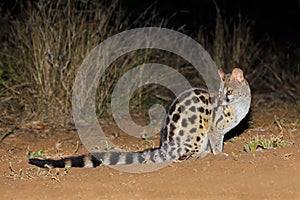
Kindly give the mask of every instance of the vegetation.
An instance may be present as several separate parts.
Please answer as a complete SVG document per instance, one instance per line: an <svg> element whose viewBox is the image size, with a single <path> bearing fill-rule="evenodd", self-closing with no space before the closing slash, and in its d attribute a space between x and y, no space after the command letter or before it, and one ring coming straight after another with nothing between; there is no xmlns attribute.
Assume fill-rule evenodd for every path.
<svg viewBox="0 0 300 200"><path fill-rule="evenodd" d="M261 149L261 150L274 148L279 147L284 148L287 144L285 140L283 140L283 136L277 136L271 135L271 138L269 139L261 137L255 137L254 139L250 139L247 144L244 145L244 150L249 153L253 153L258 150Z"/></svg>

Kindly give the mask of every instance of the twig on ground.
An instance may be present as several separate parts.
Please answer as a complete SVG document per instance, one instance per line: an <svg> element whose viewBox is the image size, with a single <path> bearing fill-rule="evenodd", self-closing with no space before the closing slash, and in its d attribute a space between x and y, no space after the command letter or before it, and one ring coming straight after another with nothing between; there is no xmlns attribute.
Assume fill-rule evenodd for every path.
<svg viewBox="0 0 300 200"><path fill-rule="evenodd" d="M13 133L13 132L15 129L15 127L11 128L11 129L6 131L5 133L1 135L0 140L0 144L5 138L6 137L12 133Z"/></svg>

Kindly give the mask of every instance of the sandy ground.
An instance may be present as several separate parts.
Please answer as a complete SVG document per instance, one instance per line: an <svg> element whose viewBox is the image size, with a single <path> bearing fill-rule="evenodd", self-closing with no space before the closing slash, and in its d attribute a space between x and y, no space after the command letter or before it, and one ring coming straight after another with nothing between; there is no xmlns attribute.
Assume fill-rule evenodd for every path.
<svg viewBox="0 0 300 200"><path fill-rule="evenodd" d="M28 164L28 153L37 153L44 148L46 150L40 154L55 157L65 155L86 153L85 149L81 144L76 131L63 125L54 125L37 122L32 122L19 126L0 143L0 193L1 199L300 199L300 119L294 105L266 106L262 109L254 109L258 105L253 105L251 114L247 121L249 125L234 130L224 144L224 151L229 157L209 155L202 159L174 163L162 169L147 173L136 174L119 171L106 166L102 166L94 169L54 169L50 170L37 168ZM282 133L287 144L284 148L279 147L255 151L254 153L248 153L244 151L244 145L248 143L250 139L255 137L268 138L272 135L277 136ZM150 141L133 139L123 134L117 129L113 127L108 127L107 131L113 136L116 143L121 144L132 150L139 150L143 147L148 147L158 142L158 135ZM2 125L0 133L5 133L10 127Z"/></svg>

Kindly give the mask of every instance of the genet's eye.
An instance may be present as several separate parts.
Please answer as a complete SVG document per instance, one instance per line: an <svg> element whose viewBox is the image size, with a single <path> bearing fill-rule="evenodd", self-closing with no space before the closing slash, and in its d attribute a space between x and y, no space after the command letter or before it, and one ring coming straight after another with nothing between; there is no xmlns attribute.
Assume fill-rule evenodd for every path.
<svg viewBox="0 0 300 200"><path fill-rule="evenodd" d="M231 95L233 92L233 90L228 90L226 94L227 95Z"/></svg>

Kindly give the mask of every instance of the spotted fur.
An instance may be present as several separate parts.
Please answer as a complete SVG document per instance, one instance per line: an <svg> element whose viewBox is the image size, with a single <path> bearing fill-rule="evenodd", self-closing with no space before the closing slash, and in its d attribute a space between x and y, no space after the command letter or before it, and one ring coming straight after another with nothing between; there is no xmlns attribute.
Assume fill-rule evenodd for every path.
<svg viewBox="0 0 300 200"><path fill-rule="evenodd" d="M160 147L155 149L150 149L139 152L101 152L65 158L57 160L47 159L29 159L29 163L41 167L96 167L100 165L142 164L151 163L157 163L167 161L177 161L191 158L192 157L202 158L208 153L218 154L222 153L223 141L224 135L241 121L249 111L251 98L250 88L247 82L244 78L242 70L236 67L230 74L219 73L223 81L219 94L211 96L205 89L195 88L184 92L175 99L169 107L163 125L161 132L161 138Z"/></svg>

